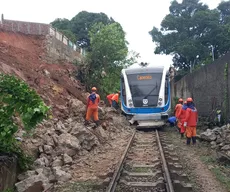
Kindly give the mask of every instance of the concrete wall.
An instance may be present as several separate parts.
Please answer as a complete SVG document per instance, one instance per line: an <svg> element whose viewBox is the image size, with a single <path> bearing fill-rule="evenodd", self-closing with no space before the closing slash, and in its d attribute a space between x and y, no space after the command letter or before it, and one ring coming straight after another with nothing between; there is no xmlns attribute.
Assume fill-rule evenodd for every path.
<svg viewBox="0 0 230 192"><path fill-rule="evenodd" d="M212 110L216 108L218 105L222 107L222 111L224 108L225 92L227 91L229 94L230 86L229 88L230 82L230 78L227 80L224 79L225 64L229 62L228 69L228 77L230 77L230 52L224 56L213 63L205 66L200 69L199 70L187 75L177 82L172 82L172 97L183 97L181 98L193 97L194 100L200 115L203 116L209 116ZM230 107L228 101L228 110Z"/></svg>
<svg viewBox="0 0 230 192"><path fill-rule="evenodd" d="M0 30L14 32L19 32L24 34L35 35L43 35L54 36L57 40L61 41L64 45L66 45L75 51L79 52L80 53L81 52L80 48L76 47L78 46L72 42L63 34L56 29L51 27L52 26L48 24L38 23L28 22L12 20L8 20L4 19L3 13L0 21Z"/></svg>
<svg viewBox="0 0 230 192"><path fill-rule="evenodd" d="M47 55L44 59L50 63L58 62L61 61L66 60L70 62L81 59L81 55L82 51L77 45L72 42L63 34L56 29L51 27L51 25L47 24L38 23L26 22L22 21L8 20L4 19L3 14L0 21L0 30L14 32L19 32L24 34L35 35L41 35L46 36L47 40L46 45L47 51Z"/></svg>
<svg viewBox="0 0 230 192"><path fill-rule="evenodd" d="M47 47L47 55L45 59L46 61L50 63L61 62L64 60L66 60L70 62L77 60L79 61L81 58L81 54L77 51L76 51L71 47L66 45L62 42L58 40L55 36L47 36L46 49Z"/></svg>

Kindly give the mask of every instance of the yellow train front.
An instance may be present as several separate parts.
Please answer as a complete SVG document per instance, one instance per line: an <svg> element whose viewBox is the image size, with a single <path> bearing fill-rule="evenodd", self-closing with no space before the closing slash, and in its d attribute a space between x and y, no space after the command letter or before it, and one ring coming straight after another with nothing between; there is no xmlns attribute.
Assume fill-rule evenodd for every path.
<svg viewBox="0 0 230 192"><path fill-rule="evenodd" d="M170 81L169 76L169 71L166 67L162 66L155 66L150 64L144 63L136 63L127 68L122 70L121 75L121 106L122 112L126 115L128 119L131 124L137 124L137 128L159 128L166 124L171 108Z"/></svg>

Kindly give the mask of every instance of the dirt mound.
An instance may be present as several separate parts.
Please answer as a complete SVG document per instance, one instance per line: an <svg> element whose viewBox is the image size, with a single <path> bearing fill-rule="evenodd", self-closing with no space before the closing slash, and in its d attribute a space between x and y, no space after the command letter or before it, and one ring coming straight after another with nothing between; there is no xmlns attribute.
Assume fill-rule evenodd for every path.
<svg viewBox="0 0 230 192"><path fill-rule="evenodd" d="M44 99L45 103L52 107L53 119L44 122L38 126L32 138L23 138L23 130L18 131L17 136L22 138L22 145L26 151L36 158L33 166L33 170L31 170L19 175L16 187L19 192L31 191L35 192L50 188L62 188L63 183L70 181L102 180L103 182L113 172L116 164L120 158L130 135L130 129L127 125L125 119L117 114L112 108L106 108L101 105L99 111L99 117L103 124L103 129L100 125L95 131L90 128L94 125L87 127L83 126L85 115L86 92L80 82L74 78L74 73L78 68L69 62L48 64L44 59L46 55L46 38L42 36L31 36L20 34L0 32L0 71L6 73L15 75L27 82Z"/></svg>
<svg viewBox="0 0 230 192"><path fill-rule="evenodd" d="M83 93L84 89L80 82L74 79L74 73L77 67L70 63L56 64L48 64L42 59L46 52L45 45L46 39L42 36L33 36L11 33L0 32L0 71L16 75L28 83L32 87L36 89L38 93L42 96L47 105L51 105L53 110L54 116L60 117L64 115L59 112L60 106L66 106L70 98L73 97L85 102L85 98Z"/></svg>

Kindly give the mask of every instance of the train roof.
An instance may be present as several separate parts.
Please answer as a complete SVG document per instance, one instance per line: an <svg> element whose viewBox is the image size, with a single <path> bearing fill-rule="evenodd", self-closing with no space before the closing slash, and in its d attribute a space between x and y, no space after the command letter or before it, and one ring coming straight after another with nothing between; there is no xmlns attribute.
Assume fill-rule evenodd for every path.
<svg viewBox="0 0 230 192"><path fill-rule="evenodd" d="M130 66L125 69L123 69L125 72L131 74L141 72L151 72L162 73L165 67L164 65L156 65L149 63L136 63Z"/></svg>

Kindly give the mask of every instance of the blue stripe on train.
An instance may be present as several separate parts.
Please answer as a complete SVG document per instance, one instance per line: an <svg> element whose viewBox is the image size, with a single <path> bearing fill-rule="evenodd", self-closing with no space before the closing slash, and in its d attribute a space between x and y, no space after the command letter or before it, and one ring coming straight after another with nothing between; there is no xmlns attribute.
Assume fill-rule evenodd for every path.
<svg viewBox="0 0 230 192"><path fill-rule="evenodd" d="M123 109L124 110L126 114L141 114L158 113L167 112L169 110L170 106L171 97L170 88L170 83L168 83L168 100L165 106L160 107L156 108L129 108L124 104L122 94L122 89L121 92L121 101Z"/></svg>

